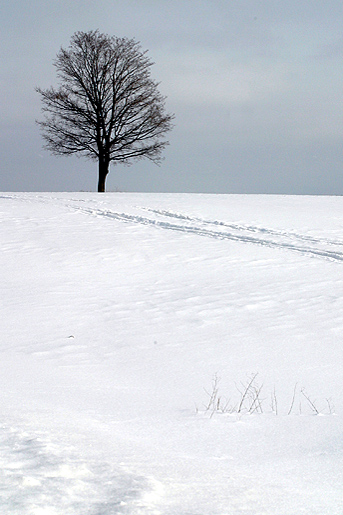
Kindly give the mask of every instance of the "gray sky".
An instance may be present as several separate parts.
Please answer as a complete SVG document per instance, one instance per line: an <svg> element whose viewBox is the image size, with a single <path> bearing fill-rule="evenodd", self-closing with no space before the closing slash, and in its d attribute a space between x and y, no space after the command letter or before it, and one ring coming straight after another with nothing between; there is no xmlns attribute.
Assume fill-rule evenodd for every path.
<svg viewBox="0 0 343 515"><path fill-rule="evenodd" d="M110 35L136 38L155 63L151 74L160 83L160 91L167 96L166 110L175 113L175 128L169 135L170 145L164 153L165 159L160 167L143 160L128 167L112 165L107 184L107 191L149 191L172 192L319 194L343 194L343 0L235 0L19 0L2 2L0 11L1 65L0 78L1 132L0 191L95 191L97 182L97 163L83 158L53 156L42 149L43 142L34 119L41 119L40 102L35 86L45 88L58 83L52 62L61 46L67 47L74 31L97 29Z"/></svg>

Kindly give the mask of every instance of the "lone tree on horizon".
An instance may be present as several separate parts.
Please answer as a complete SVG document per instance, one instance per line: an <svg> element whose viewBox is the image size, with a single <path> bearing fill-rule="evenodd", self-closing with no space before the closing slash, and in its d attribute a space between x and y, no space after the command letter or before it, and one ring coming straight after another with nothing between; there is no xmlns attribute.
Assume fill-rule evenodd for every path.
<svg viewBox="0 0 343 515"><path fill-rule="evenodd" d="M72 36L70 46L66 49L61 48L54 62L60 81L59 89L52 87L48 89L35 88L42 98L45 120L36 122L41 126L46 149L57 155L81 154L99 162L98 192L104 192L106 179L111 161L125 163L145 157L158 164L161 160L161 154L168 142L163 137L172 127L173 115L165 112L165 98L158 92L158 84L150 77L150 68L153 64L141 49L140 44L133 39L113 37L103 34L97 31L77 32Z"/></svg>

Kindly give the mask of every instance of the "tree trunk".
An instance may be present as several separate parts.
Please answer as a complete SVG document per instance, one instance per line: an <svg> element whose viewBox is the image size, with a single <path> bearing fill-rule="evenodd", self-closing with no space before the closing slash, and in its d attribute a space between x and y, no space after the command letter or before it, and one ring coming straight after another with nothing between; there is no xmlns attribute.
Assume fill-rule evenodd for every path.
<svg viewBox="0 0 343 515"><path fill-rule="evenodd" d="M105 192L105 184L107 175L109 171L109 160L104 157L100 157L99 160L99 169L98 188L98 192Z"/></svg>

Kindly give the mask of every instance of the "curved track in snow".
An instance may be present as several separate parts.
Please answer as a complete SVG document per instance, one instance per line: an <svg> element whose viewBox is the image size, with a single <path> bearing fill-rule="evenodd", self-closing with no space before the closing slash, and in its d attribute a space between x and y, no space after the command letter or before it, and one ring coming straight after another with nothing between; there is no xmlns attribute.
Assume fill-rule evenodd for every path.
<svg viewBox="0 0 343 515"><path fill-rule="evenodd" d="M124 222L156 227L162 229L174 231L216 239L233 241L283 250L288 250L312 257L316 257L338 262L343 262L343 241L332 240L323 238L316 238L291 232L270 229L247 225L232 224L227 222L206 220L173 212L141 208L145 211L154 214L155 218L111 211L107 209L89 209L68 205L78 211L95 216L100 216Z"/></svg>
<svg viewBox="0 0 343 515"><path fill-rule="evenodd" d="M286 230L278 230L264 227L260 227L248 224L244 225L215 220L208 220L170 211L139 206L135 207L145 213L150 213L152 216L126 213L92 207L83 207L87 201L80 199L64 199L57 197L42 195L37 195L32 199L14 194L0 196L0 198L14 199L26 202L57 203L71 210L98 217L102 217L118 221L154 227L172 231L215 239L235 241L241 243L267 247L282 250L289 250L310 257L319 258L335 262L343 262L343 240L315 237ZM95 204L95 200L90 201ZM83 206L78 205L82 202Z"/></svg>

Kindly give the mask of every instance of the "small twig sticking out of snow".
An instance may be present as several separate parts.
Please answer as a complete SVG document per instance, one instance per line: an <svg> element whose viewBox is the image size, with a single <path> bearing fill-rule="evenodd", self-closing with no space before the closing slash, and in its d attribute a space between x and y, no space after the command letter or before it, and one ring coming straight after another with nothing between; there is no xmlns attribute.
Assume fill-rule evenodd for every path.
<svg viewBox="0 0 343 515"><path fill-rule="evenodd" d="M256 374L253 374L250 380L246 385L242 384L243 388L244 388L242 392L237 388L240 394L241 394L241 398L237 411L237 413L241 413L241 412L243 408L244 402L250 392L251 387L255 380L258 374L259 373L254 373Z"/></svg>
<svg viewBox="0 0 343 515"><path fill-rule="evenodd" d="M294 387L292 400L290 408L288 412L288 415L290 415L292 411L294 404L296 395L296 391L298 383L296 383Z"/></svg>
<svg viewBox="0 0 343 515"><path fill-rule="evenodd" d="M315 404L316 401L312 401L308 395L306 393L304 388L302 388L301 391L302 394L308 402L311 408L314 412L314 413L318 415L319 413L319 412Z"/></svg>
<svg viewBox="0 0 343 515"><path fill-rule="evenodd" d="M278 415L278 405L277 401L276 392L275 385L271 394L271 406L272 412L276 413L274 414L277 415Z"/></svg>
<svg viewBox="0 0 343 515"><path fill-rule="evenodd" d="M212 388L211 393L204 389L205 393L209 396L209 400L205 406L205 411L211 411L210 419L213 417L214 413L218 412L225 413L231 413L235 410L230 407L230 400L223 399L219 394L219 389L218 384L219 386L220 379L216 373L212 380Z"/></svg>
<svg viewBox="0 0 343 515"><path fill-rule="evenodd" d="M262 405L262 401L260 398L260 394L263 387L263 384L260 386L252 384L250 388L251 392L250 398L251 396L252 402L250 407L248 410L249 413L254 413L255 411L261 413L263 413Z"/></svg>
<svg viewBox="0 0 343 515"><path fill-rule="evenodd" d="M216 373L213 377L212 382L212 390L210 394L206 389L204 389L206 394L210 396L208 404L205 407L206 411L209 411L211 408L215 410L216 409L216 405L218 402L218 386L220 379Z"/></svg>
<svg viewBox="0 0 343 515"><path fill-rule="evenodd" d="M335 413L334 408L333 404L332 406L331 403L331 398L326 398L327 406L328 404L329 414L331 415Z"/></svg>

